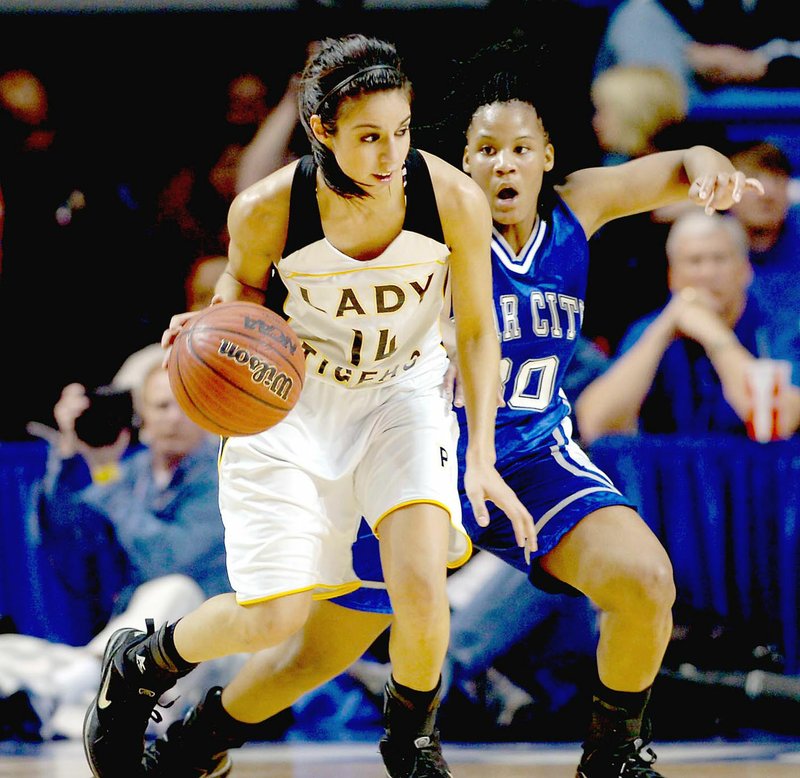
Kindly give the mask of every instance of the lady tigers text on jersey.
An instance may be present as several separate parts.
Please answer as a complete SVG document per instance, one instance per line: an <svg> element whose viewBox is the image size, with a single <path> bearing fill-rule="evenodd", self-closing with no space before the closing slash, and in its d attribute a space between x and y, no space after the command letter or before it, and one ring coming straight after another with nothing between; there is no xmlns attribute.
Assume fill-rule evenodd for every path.
<svg viewBox="0 0 800 778"><path fill-rule="evenodd" d="M318 352L315 347L304 341L303 345L306 355L308 372L312 371L319 375L328 374L338 382L346 384L381 383L395 377L402 371L412 370L422 352L418 346L404 344L406 355L400 354L401 360L397 361L398 344L396 335L388 328L378 327L374 333L365 334L364 328L353 327L348 365L337 364ZM317 310L338 319L347 319L395 313L405 306L422 303L435 277L431 272L424 281L410 280L402 286L397 284L380 284L366 290L358 290L351 287L339 288L332 296L339 299L330 309L316 304L311 298L311 294L307 287L299 287L301 298ZM359 368L363 361L376 364L393 357L391 367L381 370L363 370ZM365 360L364 348L368 347L367 341L371 341L374 352Z"/></svg>

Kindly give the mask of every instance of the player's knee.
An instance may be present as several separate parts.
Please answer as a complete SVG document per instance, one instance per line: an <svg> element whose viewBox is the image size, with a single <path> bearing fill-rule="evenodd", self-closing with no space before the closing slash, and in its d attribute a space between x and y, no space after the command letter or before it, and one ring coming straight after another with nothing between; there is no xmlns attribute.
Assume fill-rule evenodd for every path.
<svg viewBox="0 0 800 778"><path fill-rule="evenodd" d="M648 555L644 555L636 560L635 569L628 571L626 586L621 587L626 606L640 612L644 609L656 613L670 610L674 604L676 597L676 588L674 582L672 566L666 553L656 553Z"/></svg>
<svg viewBox="0 0 800 778"><path fill-rule="evenodd" d="M671 609L676 599L676 592L671 565L665 555L664 558L653 562L646 567L645 572L644 587L648 593L648 600L656 610L662 610Z"/></svg>
<svg viewBox="0 0 800 778"><path fill-rule="evenodd" d="M279 644L290 638L302 629L308 617L309 607L306 602L282 598L244 607L240 621L240 637L243 644L242 650L247 652L256 651Z"/></svg>
<svg viewBox="0 0 800 778"><path fill-rule="evenodd" d="M438 618L435 614L447 606L446 579L442 576L407 571L407 574L399 576L393 581L390 591L393 609L397 617L402 618L407 615L423 620L428 614L432 618Z"/></svg>
<svg viewBox="0 0 800 778"><path fill-rule="evenodd" d="M640 549L636 554L615 555L612 561L599 567L590 579L584 590L591 600L604 611L620 614L636 614L640 617L648 614L652 619L669 611L674 604L676 596L672 567L668 556L660 545L654 544L650 549Z"/></svg>

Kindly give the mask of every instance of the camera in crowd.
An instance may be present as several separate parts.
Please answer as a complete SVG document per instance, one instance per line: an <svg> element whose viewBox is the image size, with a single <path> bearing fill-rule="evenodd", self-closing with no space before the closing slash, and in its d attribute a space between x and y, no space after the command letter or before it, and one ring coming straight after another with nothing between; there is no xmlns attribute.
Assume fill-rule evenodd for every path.
<svg viewBox="0 0 800 778"><path fill-rule="evenodd" d="M114 443L122 430L133 428L133 404L130 390L121 390L111 386L100 386L88 393L90 405L75 421L75 431L78 438L87 445L94 448L104 447Z"/></svg>

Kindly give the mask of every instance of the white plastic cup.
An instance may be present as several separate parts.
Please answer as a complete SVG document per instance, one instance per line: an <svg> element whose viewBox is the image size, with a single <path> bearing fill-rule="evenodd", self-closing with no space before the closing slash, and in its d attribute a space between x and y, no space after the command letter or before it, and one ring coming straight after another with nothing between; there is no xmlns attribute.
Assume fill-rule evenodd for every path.
<svg viewBox="0 0 800 778"><path fill-rule="evenodd" d="M750 401L750 408L746 422L747 431L750 438L762 443L783 438L781 413L782 397L790 383L792 369L790 361L760 358L753 361L747 371L745 378Z"/></svg>

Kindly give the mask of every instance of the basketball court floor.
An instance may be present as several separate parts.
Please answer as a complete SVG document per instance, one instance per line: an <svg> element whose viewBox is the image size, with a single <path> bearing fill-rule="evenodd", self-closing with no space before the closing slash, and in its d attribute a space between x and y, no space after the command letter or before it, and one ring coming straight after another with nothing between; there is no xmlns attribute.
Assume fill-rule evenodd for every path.
<svg viewBox="0 0 800 778"><path fill-rule="evenodd" d="M800 740L769 741L731 743L715 742L669 743L657 744L658 766L666 778L800 778ZM383 778L384 774L375 743L291 743L248 745L233 752L234 762L231 778ZM578 744L526 744L446 745L446 753L455 778L573 778L579 752ZM35 746L0 743L0 778L90 778L80 742L62 741Z"/></svg>

